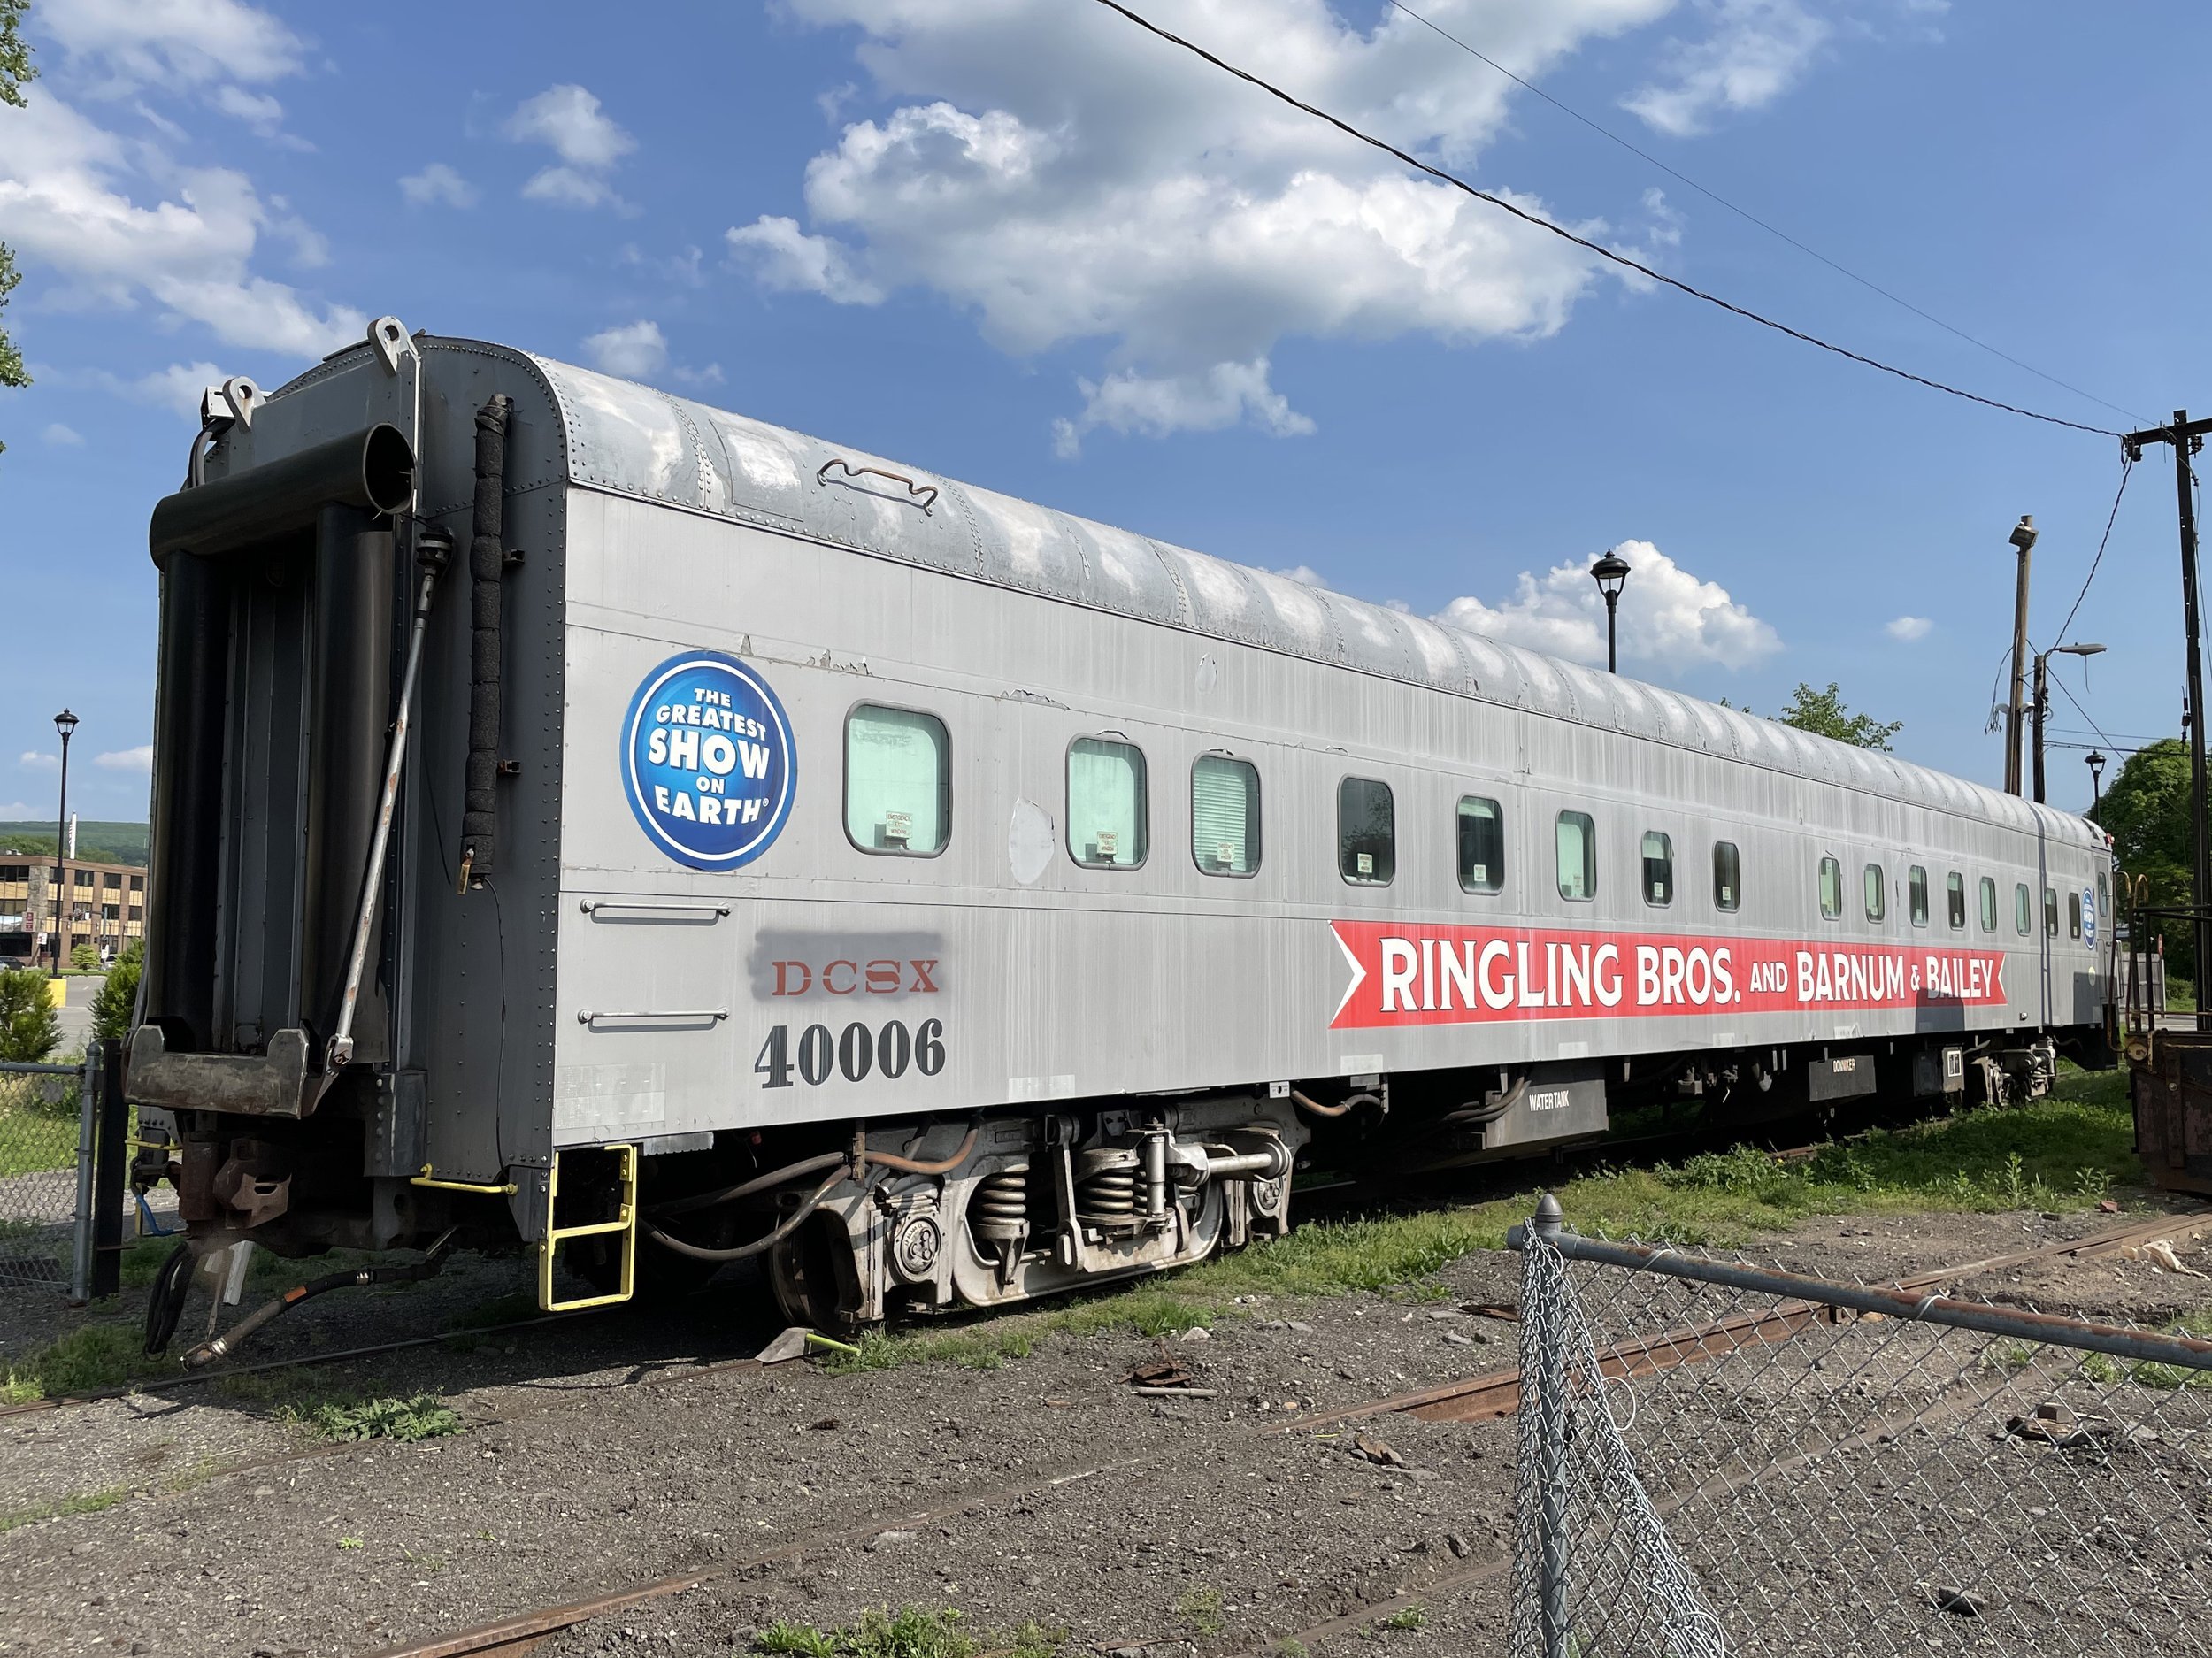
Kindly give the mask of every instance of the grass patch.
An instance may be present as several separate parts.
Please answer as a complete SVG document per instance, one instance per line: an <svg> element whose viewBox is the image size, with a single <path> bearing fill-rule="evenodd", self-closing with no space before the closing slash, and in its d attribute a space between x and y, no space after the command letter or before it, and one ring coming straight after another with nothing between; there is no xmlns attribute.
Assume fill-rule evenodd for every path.
<svg viewBox="0 0 2212 1658"><path fill-rule="evenodd" d="M12 1511L0 1512L0 1532L50 1519L103 1511L119 1505L128 1494L127 1488L118 1485L91 1493L39 1501Z"/></svg>
<svg viewBox="0 0 2212 1658"><path fill-rule="evenodd" d="M1222 1633L1225 1628L1224 1597L1218 1590L1200 1585L1186 1593L1178 1602L1175 1610L1195 1635L1210 1638Z"/></svg>
<svg viewBox="0 0 2212 1658"><path fill-rule="evenodd" d="M326 1401L304 1410L286 1413L319 1436L338 1441L360 1441L382 1438L407 1443L457 1433L464 1428L459 1416L434 1394L422 1393L405 1399L391 1396L343 1403Z"/></svg>
<svg viewBox="0 0 2212 1658"><path fill-rule="evenodd" d="M76 1393L123 1386L151 1378L178 1374L181 1366L173 1357L147 1357L142 1351L142 1334L134 1324L97 1324L81 1326L10 1367L0 1382L0 1403L22 1403L61 1394Z"/></svg>
<svg viewBox="0 0 2212 1658"><path fill-rule="evenodd" d="M932 1609L907 1607L894 1614L886 1609L869 1610L855 1623L826 1629L779 1619L753 1636L749 1649L757 1654L787 1654L792 1658L974 1658L987 1651L995 1658L1053 1658L1068 1639L1068 1631L1027 1621L1012 1631L994 1636L972 1635L963 1627L964 1615L956 1608Z"/></svg>
<svg viewBox="0 0 2212 1658"><path fill-rule="evenodd" d="M1427 1615L1425 1608L1417 1604L1401 1609L1378 1621L1374 1627L1379 1631L1408 1632L1419 1631L1426 1626Z"/></svg>

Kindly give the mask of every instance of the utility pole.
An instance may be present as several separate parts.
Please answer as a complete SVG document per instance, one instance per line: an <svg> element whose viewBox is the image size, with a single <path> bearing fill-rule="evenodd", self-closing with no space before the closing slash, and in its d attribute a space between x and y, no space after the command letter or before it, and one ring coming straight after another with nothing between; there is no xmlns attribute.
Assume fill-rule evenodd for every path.
<svg viewBox="0 0 2212 1658"><path fill-rule="evenodd" d="M2193 507L2192 457L2201 449L2203 434L2212 428L2212 419L2189 420L2185 410L2177 410L2170 426L2145 430L2123 436L2124 453L2130 461L2139 460L2147 443L2165 442L2174 449L2186 650L2186 700L2185 719L2189 728L2191 756L2191 817L2193 838L2193 918L2197 973L2200 979L2212 956L2212 840L2208 840L2206 792L2206 743L2203 721L2203 689L2197 562L2198 548ZM2200 1005L2195 1020L2198 1031L2212 1031L2212 1013Z"/></svg>
<svg viewBox="0 0 2212 1658"><path fill-rule="evenodd" d="M2006 792L2016 797L2023 794L2022 762L2024 684L2027 669L2027 619L2030 587L2030 554L2038 538L2031 516L2024 514L2008 539L2017 552L2017 569L2015 623L2011 659L2011 682L2006 727Z"/></svg>

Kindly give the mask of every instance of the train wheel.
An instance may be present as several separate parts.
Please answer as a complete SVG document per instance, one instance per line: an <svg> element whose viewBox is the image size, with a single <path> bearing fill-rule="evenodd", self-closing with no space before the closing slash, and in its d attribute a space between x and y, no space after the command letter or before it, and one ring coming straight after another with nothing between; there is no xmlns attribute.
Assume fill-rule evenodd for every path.
<svg viewBox="0 0 2212 1658"><path fill-rule="evenodd" d="M770 1251L767 1277L779 1308L787 1323L823 1331L849 1329L856 1322L857 1286L848 1231L835 1217L817 1215L800 1226L793 1235Z"/></svg>

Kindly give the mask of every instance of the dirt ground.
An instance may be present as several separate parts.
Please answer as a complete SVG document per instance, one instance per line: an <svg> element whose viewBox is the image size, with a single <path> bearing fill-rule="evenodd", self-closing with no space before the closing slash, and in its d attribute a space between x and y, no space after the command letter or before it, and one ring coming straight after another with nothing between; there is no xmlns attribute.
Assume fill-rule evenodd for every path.
<svg viewBox="0 0 2212 1658"><path fill-rule="evenodd" d="M1517 1362L1516 1326L1462 1308L1518 1298L1518 1260L1485 1253L1441 1272L1451 1300L1406 1303L1377 1294L1245 1301L1196 1335L1062 1334L987 1371L927 1362L875 1371L729 1366L773 1332L756 1286L734 1278L670 1312L620 1311L365 1360L0 1418L0 1654L137 1654L178 1658L366 1654L510 1614L712 1567L722 1574L693 1592L611 1614L549 1639L545 1655L729 1654L779 1616L828 1626L876 1607L958 1607L979 1637L1035 1622L1066 1633L1069 1651L1210 1654L1265 1649L1294 1634L1308 1646L1417 1654L1502 1652L1512 1515L1513 1423L1430 1424L1395 1415L1348 1427L1285 1431L1287 1421ZM2020 1214L1816 1221L1755 1252L1792 1270L1876 1280L2098 1231L2113 1216ZM525 1287L517 1263L469 1262L410 1294L328 1296L276 1325L256 1359L343 1348L436 1328ZM2141 1261L2097 1261L1988 1276L1974 1292L2063 1310L2153 1320L2212 1305L2212 1285ZM285 1415L319 1393L409 1393L442 1395L465 1431L415 1443L330 1444ZM1143 1397L1125 1378L1168 1352L1209 1396ZM21 1351L34 1322L0 1301L0 1354ZM2212 1272L2211 1235L2181 1258Z"/></svg>

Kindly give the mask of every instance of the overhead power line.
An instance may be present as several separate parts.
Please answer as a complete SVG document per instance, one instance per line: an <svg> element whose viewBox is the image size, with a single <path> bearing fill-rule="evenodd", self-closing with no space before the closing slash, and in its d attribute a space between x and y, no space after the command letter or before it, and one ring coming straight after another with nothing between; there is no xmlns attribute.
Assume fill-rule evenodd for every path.
<svg viewBox="0 0 2212 1658"><path fill-rule="evenodd" d="M1968 333L1847 267L1686 174L1505 66L1399 0L1387 0L1397 10L1556 109L1693 190L1841 275L1961 340L2058 388L2139 422L2141 417L2053 375Z"/></svg>
<svg viewBox="0 0 2212 1658"><path fill-rule="evenodd" d="M1848 360L1939 393L2047 424L2100 436L2120 438L2122 434L2001 402L1910 372L1816 336L1672 277L1480 188L1302 99L1156 24L1117 0L1097 0L1099 4L1165 42L1176 45L1235 78L1434 179L1614 264L1732 314Z"/></svg>
<svg viewBox="0 0 2212 1658"><path fill-rule="evenodd" d="M2124 452L2123 469L2113 504L2098 549L2080 590L2055 637L2062 643L2101 564L2133 464L2132 457Z"/></svg>

